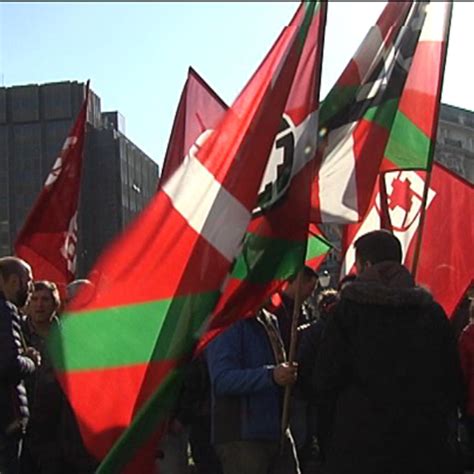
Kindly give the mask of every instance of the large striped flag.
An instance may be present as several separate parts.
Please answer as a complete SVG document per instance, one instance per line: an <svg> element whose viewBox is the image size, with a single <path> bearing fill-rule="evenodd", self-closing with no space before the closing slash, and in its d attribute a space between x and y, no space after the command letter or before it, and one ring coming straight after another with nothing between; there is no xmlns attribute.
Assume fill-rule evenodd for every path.
<svg viewBox="0 0 474 474"><path fill-rule="evenodd" d="M421 255L419 263L425 274L417 272L417 281L430 287L439 301L450 315L473 275L450 249L457 246L456 240L460 237L458 230L460 223L453 200L455 179L446 173L440 165L434 165L430 179L425 179L431 171L438 121L442 83L452 7L452 2L431 2L427 7L426 16L410 70L393 122L376 186L373 190L368 210L362 223L346 225L343 246L345 253L342 275L354 269L354 251L352 244L359 236L369 231L380 228L391 229L400 240L404 250L404 263L411 269L414 263L414 250L420 236L420 220L424 208L427 218L423 232ZM451 283L443 283L435 276L437 268L451 269ZM458 184L457 188L467 207L470 193L465 185ZM430 240L434 234L446 234L436 242ZM435 219L444 220L446 224L437 229ZM440 245L447 249L444 254L436 249L441 249ZM427 266L432 268L426 273Z"/></svg>
<svg viewBox="0 0 474 474"><path fill-rule="evenodd" d="M320 116L320 133L324 138L319 151L322 157L313 192L313 221L318 222L348 223L361 221L366 213L382 162L385 157L389 168L424 169L428 168L429 156L426 152L433 134L432 116L437 112L446 45L446 41L451 12L451 2L390 2L386 6L377 23L369 32L356 54L322 105Z"/></svg>
<svg viewBox="0 0 474 474"><path fill-rule="evenodd" d="M290 277L296 274L305 263L309 236L309 247L311 263L318 265L330 249L330 245L322 236L320 231L315 226L311 236L309 232L309 221L311 205L311 187L314 174L317 139L320 79L326 9L326 2L319 2L310 20L308 39L303 50L293 85L282 115L279 129L260 188L257 205L253 211L253 217L247 229L242 250L236 261L209 325L207 335L201 339L201 346L237 318L254 314L255 310ZM303 15L306 10L300 9L297 15Z"/></svg>
<svg viewBox="0 0 474 474"><path fill-rule="evenodd" d="M243 279L243 283L261 278L261 268L266 267L267 280L253 285L242 284L238 287L240 304L233 307L236 317L246 314L257 305L261 304L267 295L275 290L290 276L300 268L303 263L302 255L303 237L307 238L306 264L317 270L332 247L316 224L311 224L308 233L301 232L296 242L286 242L279 239L258 240L258 252L255 251L255 241L247 235L244 246L236 262L232 276L238 275L244 266L247 277ZM227 106L202 78L191 68L180 101L163 167L161 182L165 182L183 159L186 153L195 143L202 144L223 115ZM291 105L296 108L298 99L304 101L306 96L312 99L308 102L308 110L314 106L314 99L319 83L314 84L314 80L319 81L319 71L321 50L321 38L317 36L322 33L320 13L318 8L310 31L310 35L300 61L300 74L297 73L293 88L299 92L290 96L287 108L292 112ZM265 212L265 218L262 219L263 212L254 212L253 221L248 225L251 229L258 221L268 222L274 214L273 223L284 224L284 232L288 232L286 223L295 221L303 214L303 219L298 220L298 226L307 227L310 183L310 166L304 169L307 187L298 187L300 203L296 203L293 193L293 201L286 206L285 212L276 214L271 209L271 205ZM271 157L276 163L267 164L266 175L270 174L271 166L280 168L276 175L283 177L283 170L305 158L301 156L294 158L295 150L301 154L303 150L303 142L297 143L292 129L288 129L288 117L284 115L282 121L282 131L277 135ZM262 194L267 190L277 188L271 179L265 176L261 186ZM216 333L212 331L200 341L205 344ZM229 296L225 292L217 307ZM254 255L252 263L246 258L249 254ZM302 201L306 207L302 209L297 207ZM301 257L295 261L295 251ZM308 146L314 146L314 142L306 142ZM225 324L230 323L226 317ZM314 48L317 41L319 47ZM314 134L309 139L314 140ZM300 213L292 217L295 212ZM285 198L279 195L280 200ZM306 200L300 199L306 196Z"/></svg>
<svg viewBox="0 0 474 474"><path fill-rule="evenodd" d="M308 37L315 9L315 3L303 3L245 88L204 143L197 143L172 175L163 183L151 203L125 233L105 251L90 274L96 292L85 306L79 306L79 300L73 301L64 317L61 329L53 333L49 344L58 377L75 411L86 447L99 459L104 459L98 472L151 472L157 431L175 403L182 376L182 365L191 354L204 325L218 300L223 283L240 248L243 237L257 203L257 197L268 160Z"/></svg>
<svg viewBox="0 0 474 474"><path fill-rule="evenodd" d="M474 188L470 183L455 175L436 162L432 169L432 174L427 196L426 213L421 250L416 278L418 284L429 289L435 298L444 308L448 316L452 316L457 305L474 278L474 255L470 250L474 233L474 222L470 217L474 211ZM425 171L402 171L388 171L381 176L385 183L380 192L374 192L371 209L362 223L349 225L346 229L343 244L345 251L343 274L354 270L355 256L353 242L360 236L370 231L382 228L389 228L402 243L404 263L408 268L412 267L418 235L426 175Z"/></svg>
<svg viewBox="0 0 474 474"><path fill-rule="evenodd" d="M81 180L88 100L89 94L89 84L87 82L84 101L77 117L63 145L62 149L45 181L44 186L16 239L15 246L16 255L29 263L32 267L36 279L54 281L63 287L75 278L77 251L77 221Z"/></svg>

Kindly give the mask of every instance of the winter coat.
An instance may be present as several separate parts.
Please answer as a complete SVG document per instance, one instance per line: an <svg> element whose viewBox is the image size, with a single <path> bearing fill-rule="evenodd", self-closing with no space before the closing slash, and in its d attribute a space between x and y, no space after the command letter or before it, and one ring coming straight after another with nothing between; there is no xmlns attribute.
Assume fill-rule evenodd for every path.
<svg viewBox="0 0 474 474"><path fill-rule="evenodd" d="M321 343L321 340L327 323L326 319L321 318L299 328L297 353L298 371L298 377L296 385L296 392L297 396L311 402L314 395L314 376L313 378L314 367Z"/></svg>
<svg viewBox="0 0 474 474"><path fill-rule="evenodd" d="M270 342L264 327L256 319L252 318L234 323L233 325L209 344L206 353L212 388L212 434L213 444L243 440L278 440L280 435L281 406L282 390L273 380L273 370L276 363Z"/></svg>
<svg viewBox="0 0 474 474"><path fill-rule="evenodd" d="M7 429L9 432L12 428L12 423L21 421L24 427L28 420L29 415L28 404L23 378L28 375L34 372L35 366L32 360L22 355L22 347L21 320L16 307L5 299L4 295L0 292L0 414L0 431L3 435Z"/></svg>
<svg viewBox="0 0 474 474"><path fill-rule="evenodd" d="M474 323L470 323L463 331L459 339L459 349L461 364L463 372L466 391L464 409L467 416L474 417Z"/></svg>
<svg viewBox="0 0 474 474"><path fill-rule="evenodd" d="M460 368L455 343L445 313L427 291L416 287L406 268L393 262L382 262L371 267L342 291L341 300L326 327L315 367L315 386L317 390L318 432L329 474L450 474L455 467L450 442L449 417L456 409L461 394Z"/></svg>

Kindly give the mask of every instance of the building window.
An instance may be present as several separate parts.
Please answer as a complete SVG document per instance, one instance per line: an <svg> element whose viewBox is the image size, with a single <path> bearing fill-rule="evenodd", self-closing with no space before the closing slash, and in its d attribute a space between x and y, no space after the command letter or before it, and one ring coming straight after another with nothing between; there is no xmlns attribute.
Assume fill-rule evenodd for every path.
<svg viewBox="0 0 474 474"><path fill-rule="evenodd" d="M445 137L445 141L444 139L445 144L458 148L463 148L463 144L462 140L453 139L448 137Z"/></svg>

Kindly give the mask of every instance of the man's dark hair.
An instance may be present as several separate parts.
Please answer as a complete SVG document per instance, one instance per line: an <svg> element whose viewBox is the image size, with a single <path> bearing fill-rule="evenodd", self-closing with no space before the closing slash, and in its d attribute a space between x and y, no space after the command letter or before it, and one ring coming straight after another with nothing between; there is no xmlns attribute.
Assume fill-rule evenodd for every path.
<svg viewBox="0 0 474 474"><path fill-rule="evenodd" d="M53 300L57 309L59 307L61 303L59 291L57 286L54 282L46 281L48 280L44 280L40 281L35 281L33 287L34 285L34 291L47 290L49 291Z"/></svg>
<svg viewBox="0 0 474 474"><path fill-rule="evenodd" d="M393 234L386 230L377 230L364 234L355 241L354 245L357 258L363 263L370 262L374 264L385 261L394 261L401 264L402 258L402 250L400 242Z"/></svg>

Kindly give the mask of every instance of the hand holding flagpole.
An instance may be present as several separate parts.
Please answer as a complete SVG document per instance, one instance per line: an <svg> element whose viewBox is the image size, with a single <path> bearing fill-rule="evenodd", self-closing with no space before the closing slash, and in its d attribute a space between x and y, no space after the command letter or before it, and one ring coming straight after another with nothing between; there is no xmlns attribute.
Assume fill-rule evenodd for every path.
<svg viewBox="0 0 474 474"><path fill-rule="evenodd" d="M301 299L302 295L301 287L303 279L303 271L301 270L297 276L296 285L295 301L293 310L292 319L290 343L288 358L288 362L290 365L295 363L295 357L297 338L297 330L300 310L302 303ZM292 385L287 385L285 389L282 414L281 423L281 436L280 443L281 449L283 449L286 432L289 424L290 408L290 400Z"/></svg>

